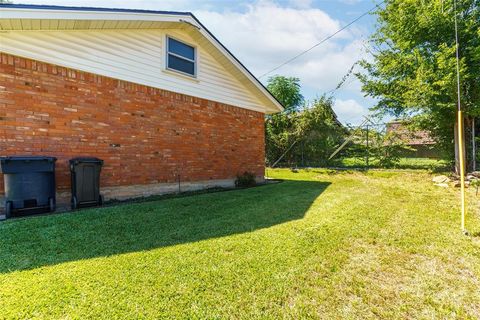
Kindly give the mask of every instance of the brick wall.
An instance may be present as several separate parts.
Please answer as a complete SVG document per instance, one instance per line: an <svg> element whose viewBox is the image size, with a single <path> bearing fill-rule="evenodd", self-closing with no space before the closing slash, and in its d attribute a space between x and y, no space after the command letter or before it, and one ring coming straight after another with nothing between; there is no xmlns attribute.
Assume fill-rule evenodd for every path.
<svg viewBox="0 0 480 320"><path fill-rule="evenodd" d="M0 155L45 155L57 157L57 185L60 190L70 188L70 175L67 164L68 159L78 156L95 156L105 160L101 180L102 186L121 186L168 182L175 182L179 173L182 181L192 181L234 178L237 173L250 170L260 176L264 175L264 117L261 113L193 97L135 84L1 53L0 70ZM0 176L0 192L3 192L3 177Z"/></svg>

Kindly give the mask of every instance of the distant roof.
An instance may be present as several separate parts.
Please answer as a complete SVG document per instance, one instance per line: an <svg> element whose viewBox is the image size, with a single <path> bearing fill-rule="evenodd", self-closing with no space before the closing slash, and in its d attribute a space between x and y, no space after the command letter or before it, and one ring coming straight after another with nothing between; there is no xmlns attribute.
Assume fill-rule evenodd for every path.
<svg viewBox="0 0 480 320"><path fill-rule="evenodd" d="M431 136L429 132L424 130L413 130L408 127L408 123L405 121L396 120L398 121L393 121L388 123L386 127L387 133L394 132L399 135L399 137L405 144L410 145L432 145L436 144L435 140Z"/></svg>
<svg viewBox="0 0 480 320"><path fill-rule="evenodd" d="M130 19L128 14L135 15L142 15L143 18L149 21L155 20L154 15L162 15L168 19L172 16L186 17L181 22L186 22L197 29L208 39L217 46L220 51L235 65L242 71L245 75L273 104L277 111L283 111L283 105L279 101L246 67L240 60L236 57L197 19L193 13L189 12L167 11L115 8L93 7L81 7L48 5L16 4L0 3L0 21L4 19L43 19L47 20L54 19L60 19L59 14L62 19L71 19L75 17L65 17L66 12L82 14L92 13L87 17L83 17L92 20L101 18L92 17L91 14L101 14L116 13L120 14L117 18L120 20ZM44 11L40 18L34 13Z"/></svg>

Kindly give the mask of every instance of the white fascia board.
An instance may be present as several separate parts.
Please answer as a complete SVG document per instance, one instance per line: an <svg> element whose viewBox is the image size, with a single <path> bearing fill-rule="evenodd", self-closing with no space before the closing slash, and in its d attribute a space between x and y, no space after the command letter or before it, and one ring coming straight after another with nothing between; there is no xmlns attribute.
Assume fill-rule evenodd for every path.
<svg viewBox="0 0 480 320"><path fill-rule="evenodd" d="M2 7L0 10L0 19L11 19L60 20L98 20L143 21L175 22L179 22L183 19L187 19L189 15L168 14L148 13L124 12L81 11L59 10L48 9L50 10L40 9L10 8Z"/></svg>

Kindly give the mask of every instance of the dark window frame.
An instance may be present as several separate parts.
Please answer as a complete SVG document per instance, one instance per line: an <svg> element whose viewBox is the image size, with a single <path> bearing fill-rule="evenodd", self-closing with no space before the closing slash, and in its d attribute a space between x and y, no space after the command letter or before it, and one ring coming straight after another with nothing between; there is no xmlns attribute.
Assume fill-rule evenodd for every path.
<svg viewBox="0 0 480 320"><path fill-rule="evenodd" d="M165 66L166 70L178 73L182 75L188 76L193 78L197 78L197 68L198 60L197 47L186 42L178 39L174 37L167 35L166 38L166 53ZM193 53L194 59L189 58L173 52L169 52L169 40L171 39L178 42L193 49ZM193 74L180 70L173 68L169 66L169 56L173 56L178 59L192 63L193 63Z"/></svg>

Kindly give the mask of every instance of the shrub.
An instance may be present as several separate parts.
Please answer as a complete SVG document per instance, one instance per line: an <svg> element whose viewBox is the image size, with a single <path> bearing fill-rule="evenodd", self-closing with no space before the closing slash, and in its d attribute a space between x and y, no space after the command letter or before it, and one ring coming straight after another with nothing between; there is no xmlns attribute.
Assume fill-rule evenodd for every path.
<svg viewBox="0 0 480 320"><path fill-rule="evenodd" d="M242 174L237 174L236 180L235 182L235 186L239 188L243 188L252 187L256 185L255 174L246 171Z"/></svg>

